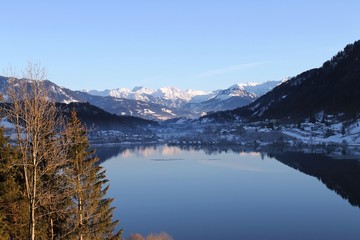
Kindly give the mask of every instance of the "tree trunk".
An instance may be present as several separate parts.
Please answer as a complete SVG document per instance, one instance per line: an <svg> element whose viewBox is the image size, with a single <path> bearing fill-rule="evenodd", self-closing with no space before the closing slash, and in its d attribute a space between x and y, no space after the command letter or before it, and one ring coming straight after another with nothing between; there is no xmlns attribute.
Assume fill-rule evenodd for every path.
<svg viewBox="0 0 360 240"><path fill-rule="evenodd" d="M33 197L30 202L30 222L29 227L30 225L30 238L28 239L32 240L35 240L35 225L36 227L35 220L35 201Z"/></svg>
<svg viewBox="0 0 360 240"><path fill-rule="evenodd" d="M50 239L53 240L54 240L54 225L53 220L54 219L50 218Z"/></svg>
<svg viewBox="0 0 360 240"><path fill-rule="evenodd" d="M81 198L80 193L78 193L78 215L79 213L78 217L79 233L78 238L79 236L79 240L83 240L83 218L82 197ZM80 183L80 179L78 175L78 180Z"/></svg>
<svg viewBox="0 0 360 240"><path fill-rule="evenodd" d="M36 221L35 217L36 201L36 196L37 190L36 192L37 184L37 179L36 158L36 153L34 153L33 160L33 181L32 186L33 190L31 198L31 236L31 240L35 240L35 231Z"/></svg>

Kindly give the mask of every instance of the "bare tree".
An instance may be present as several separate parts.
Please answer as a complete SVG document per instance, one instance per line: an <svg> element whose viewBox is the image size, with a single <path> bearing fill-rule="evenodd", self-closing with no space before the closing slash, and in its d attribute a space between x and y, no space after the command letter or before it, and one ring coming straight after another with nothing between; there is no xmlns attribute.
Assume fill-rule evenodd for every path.
<svg viewBox="0 0 360 240"><path fill-rule="evenodd" d="M23 79L19 80L14 77L9 77L12 83L8 92L9 99L11 103L7 113L8 119L15 125L16 143L21 154L18 164L23 170L23 176L29 213L28 239L34 240L36 235L37 227L37 220L45 216L49 216L53 213L44 211L52 203L54 203L54 198L58 196L54 191L53 185L54 177L60 175L61 169L66 160L64 147L62 143L59 131L62 127L62 122L54 103L49 100L48 95L43 85L46 75L45 70L38 65L34 64L29 64L23 73ZM53 239L54 235L51 229L48 237Z"/></svg>

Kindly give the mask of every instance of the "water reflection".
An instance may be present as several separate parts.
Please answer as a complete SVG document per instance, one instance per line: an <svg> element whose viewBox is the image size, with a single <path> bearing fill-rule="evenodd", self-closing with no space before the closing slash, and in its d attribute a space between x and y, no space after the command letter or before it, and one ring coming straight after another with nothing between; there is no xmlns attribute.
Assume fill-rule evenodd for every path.
<svg viewBox="0 0 360 240"><path fill-rule="evenodd" d="M221 153L234 152L241 154L260 154L263 158L265 153L263 151L259 153L259 149L246 147L232 146L225 147L225 146L218 147L214 146L179 146L157 145L112 145L108 146L95 146L97 155L100 159L100 163L101 163L115 157L122 157L127 158L136 155L146 157L150 156L156 153L159 153L163 155L170 156L180 153L182 151L194 152L199 151L203 151L207 155L216 155Z"/></svg>
<svg viewBox="0 0 360 240"><path fill-rule="evenodd" d="M97 152L107 170L111 185L110 192L111 196L116 198L117 215L127 237L130 233L139 232L146 235L152 232L168 232L176 239L209 239L359 239L360 233L358 226L360 219L360 171L359 156L354 149L322 148L291 149L281 148L246 148L238 146L215 147L185 146L133 146L113 146L97 148Z"/></svg>
<svg viewBox="0 0 360 240"><path fill-rule="evenodd" d="M360 164L359 160L349 159L335 159L328 156L317 154L307 154L300 152L273 152L268 154L284 164L304 173L317 178L329 188L334 191L355 206L360 207Z"/></svg>
<svg viewBox="0 0 360 240"><path fill-rule="evenodd" d="M100 159L100 164L115 157L130 158L135 155L145 157L150 157L156 154L170 157L168 158L149 158L153 161L173 161L186 160L182 158L171 158L171 156L178 154L183 150L191 152L202 151L207 155L213 156L218 154L231 152L237 153L241 156L259 156L262 160L266 156L273 158L286 165L308 175L315 177L329 188L345 199L355 206L360 207L360 156L356 155L334 155L338 150L334 147L321 148L317 147L305 148L280 148L269 147L263 148L235 146L186 146L148 145L129 145L125 146L107 146L97 147L97 154ZM265 171L265 169L226 163L220 162L221 158L207 158L206 164L221 167L227 167L247 171ZM353 152L358 153L356 148ZM342 153L347 152L342 149ZM351 158L349 159L341 159L343 158ZM210 161L217 161L216 163Z"/></svg>

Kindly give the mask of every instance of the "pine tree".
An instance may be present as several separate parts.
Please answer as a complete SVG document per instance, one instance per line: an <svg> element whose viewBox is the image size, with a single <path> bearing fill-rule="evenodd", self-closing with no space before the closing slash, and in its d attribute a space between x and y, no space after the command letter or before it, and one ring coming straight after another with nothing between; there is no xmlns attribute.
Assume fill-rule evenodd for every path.
<svg viewBox="0 0 360 240"><path fill-rule="evenodd" d="M45 72L39 66L30 64L25 71L24 81L13 77L9 78L10 85L8 95L11 102L6 107L6 117L14 125L15 147L8 143L8 138L4 137L4 130L0 127L0 239L85 239L120 239L120 231L114 234L114 229L118 221L112 221L113 211L111 204L114 199L106 198L108 187L105 172L102 167L96 164L98 160L90 149L86 131L73 112L70 120L64 130L63 119L54 103L49 100L49 96L44 86Z"/></svg>
<svg viewBox="0 0 360 240"><path fill-rule="evenodd" d="M106 194L109 188L105 174L105 170L100 166L96 164L98 158L94 156L94 151L91 151L86 131L78 119L75 111L72 111L71 116L68 122L65 132L66 143L69 147L68 151L69 165L66 171L68 178L68 182L70 182L72 187L73 200L73 204L70 211L73 215L67 218L73 222L69 224L72 228L71 238L82 240L88 239L120 239L121 230L114 234L114 229L118 222L112 220L114 208L110 206L113 200L112 198L106 198Z"/></svg>
<svg viewBox="0 0 360 240"><path fill-rule="evenodd" d="M22 178L21 169L15 165L16 159L18 156L15 148L9 144L9 138L4 136L4 129L2 126L0 129L0 239L24 239L27 226L27 219L28 213L24 195L23 194L23 190L21 186Z"/></svg>

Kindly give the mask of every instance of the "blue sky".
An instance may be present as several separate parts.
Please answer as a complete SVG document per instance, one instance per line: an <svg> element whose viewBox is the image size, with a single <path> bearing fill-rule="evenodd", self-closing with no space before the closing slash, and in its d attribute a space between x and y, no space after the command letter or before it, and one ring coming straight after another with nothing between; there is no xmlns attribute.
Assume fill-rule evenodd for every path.
<svg viewBox="0 0 360 240"><path fill-rule="evenodd" d="M28 61L39 63L47 69L49 79L59 85L78 90L83 89L95 89L99 90L123 87L132 88L136 86L155 88L166 86L207 90L226 88L234 84L251 81L262 82L269 80L280 80L285 77L296 75L311 68L318 67L348 44L360 39L360 0L304 0L300 1L262 0L245 1L239 0L206 1L201 0L163 1L158 0L78 1L0 0L0 27L1 35L0 54L0 68L5 70L10 66L20 69L25 67Z"/></svg>

